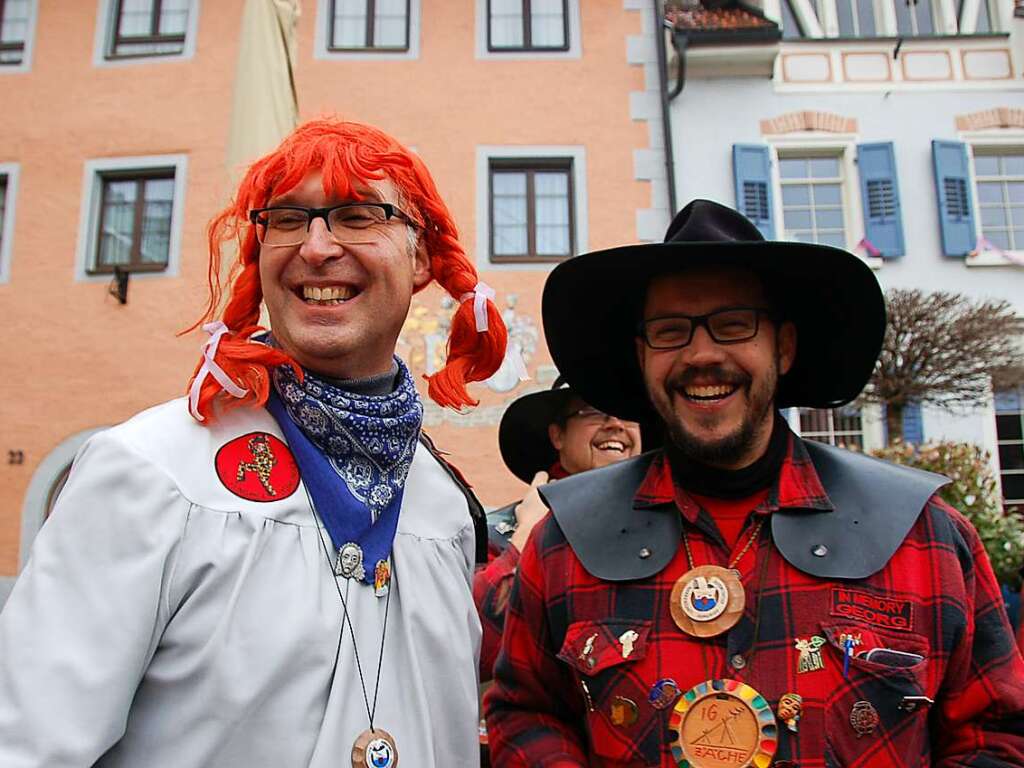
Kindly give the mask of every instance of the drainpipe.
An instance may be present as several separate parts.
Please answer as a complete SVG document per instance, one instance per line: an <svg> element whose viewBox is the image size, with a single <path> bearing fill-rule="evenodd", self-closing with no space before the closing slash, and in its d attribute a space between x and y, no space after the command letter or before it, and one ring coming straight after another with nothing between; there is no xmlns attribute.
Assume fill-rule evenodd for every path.
<svg viewBox="0 0 1024 768"><path fill-rule="evenodd" d="M662 0L651 0L655 16L655 30L658 66L659 92L662 116L662 125L664 137L664 151L670 216L674 216L677 210L674 168L673 137L671 129L670 106L671 99L678 95L681 88L678 83L674 93L670 96L668 92L667 73L667 56L664 31L665 23L665 17Z"/></svg>

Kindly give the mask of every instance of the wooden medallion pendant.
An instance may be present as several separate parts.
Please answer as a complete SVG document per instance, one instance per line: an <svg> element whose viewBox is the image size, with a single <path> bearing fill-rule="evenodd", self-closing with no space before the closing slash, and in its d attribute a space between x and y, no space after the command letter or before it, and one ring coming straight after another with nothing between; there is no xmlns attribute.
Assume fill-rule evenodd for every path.
<svg viewBox="0 0 1024 768"><path fill-rule="evenodd" d="M398 768L398 750L394 739L388 732L378 728L364 731L357 737L352 750L352 762L353 768Z"/></svg>
<svg viewBox="0 0 1024 768"><path fill-rule="evenodd" d="M674 586L671 594L670 609L673 620L681 630L694 637L714 637L730 630L739 620L743 613L745 605L745 594L743 586L736 572L716 565L704 565L693 568L681 576Z"/></svg>

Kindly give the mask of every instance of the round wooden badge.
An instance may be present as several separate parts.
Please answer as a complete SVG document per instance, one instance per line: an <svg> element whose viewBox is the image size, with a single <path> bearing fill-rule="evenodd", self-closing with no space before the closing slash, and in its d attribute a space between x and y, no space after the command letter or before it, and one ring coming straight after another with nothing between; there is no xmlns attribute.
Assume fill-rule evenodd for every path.
<svg viewBox="0 0 1024 768"><path fill-rule="evenodd" d="M352 764L354 768L398 768L398 751L394 738L386 731L377 727L377 729L363 731L354 743L352 751Z"/></svg>
<svg viewBox="0 0 1024 768"><path fill-rule="evenodd" d="M734 571L714 565L705 565L688 570L675 584L671 594L670 607L672 618L679 628L690 635L698 637L713 637L728 631L739 621L745 606L745 594L742 584Z"/></svg>
<svg viewBox="0 0 1024 768"><path fill-rule="evenodd" d="M717 679L701 683L683 694L674 707L669 723L672 736L671 749L673 757L680 768L766 768L771 765L777 747L778 733L774 715L766 700L753 688L735 680Z"/></svg>

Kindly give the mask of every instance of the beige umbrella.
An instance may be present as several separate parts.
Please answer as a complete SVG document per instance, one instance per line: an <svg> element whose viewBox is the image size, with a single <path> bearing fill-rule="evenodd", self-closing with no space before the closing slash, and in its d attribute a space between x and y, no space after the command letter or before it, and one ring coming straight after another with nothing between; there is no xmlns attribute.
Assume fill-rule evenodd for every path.
<svg viewBox="0 0 1024 768"><path fill-rule="evenodd" d="M230 130L226 158L228 170L233 179L237 179L248 164L271 150L295 127L298 117L298 109L293 70L296 59L296 26L300 11L300 0L246 0L243 13L237 72L235 82Z"/></svg>

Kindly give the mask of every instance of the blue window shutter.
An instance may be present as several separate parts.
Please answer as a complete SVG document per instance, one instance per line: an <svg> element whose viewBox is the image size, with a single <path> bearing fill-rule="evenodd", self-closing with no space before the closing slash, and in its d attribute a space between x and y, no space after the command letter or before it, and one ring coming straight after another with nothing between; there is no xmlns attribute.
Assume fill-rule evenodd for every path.
<svg viewBox="0 0 1024 768"><path fill-rule="evenodd" d="M932 140L932 152L944 255L963 258L976 247L976 235L967 149L963 142Z"/></svg>
<svg viewBox="0 0 1024 768"><path fill-rule="evenodd" d="M904 441L916 445L923 444L924 438L922 410L920 403L909 403L904 406L902 414Z"/></svg>
<svg viewBox="0 0 1024 768"><path fill-rule="evenodd" d="M769 147L762 145L734 144L733 149L733 166L737 209L750 219L767 240L775 240L771 182Z"/></svg>
<svg viewBox="0 0 1024 768"><path fill-rule="evenodd" d="M857 160L860 182L866 239L887 259L904 255L905 249L896 166L892 142L860 144L857 148Z"/></svg>

